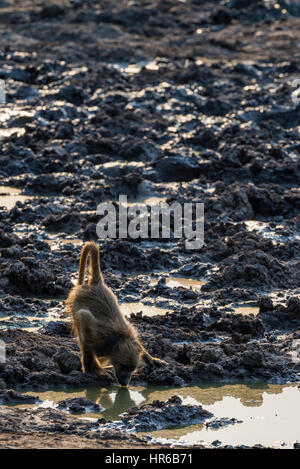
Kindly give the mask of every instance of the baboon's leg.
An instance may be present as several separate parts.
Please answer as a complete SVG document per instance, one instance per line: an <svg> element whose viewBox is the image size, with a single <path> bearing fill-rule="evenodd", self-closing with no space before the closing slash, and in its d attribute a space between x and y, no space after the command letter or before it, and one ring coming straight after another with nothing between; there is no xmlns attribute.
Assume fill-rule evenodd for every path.
<svg viewBox="0 0 300 469"><path fill-rule="evenodd" d="M82 309L74 313L76 324L78 332L78 336L82 357L81 361L82 363L82 371L88 373L97 372L99 369L99 367L95 360L94 353L90 345L91 340L91 336L97 324L97 321L88 309Z"/></svg>
<svg viewBox="0 0 300 469"><path fill-rule="evenodd" d="M82 371L85 373L92 373L96 371L97 367L97 365L94 359L94 356L92 352L84 348L82 350L82 361L81 359L82 365Z"/></svg>
<svg viewBox="0 0 300 469"><path fill-rule="evenodd" d="M107 360L100 360L98 357L94 356L95 363L97 366L97 373L103 375L107 376L111 378L113 376L112 369L113 368L112 365L108 365L107 362Z"/></svg>

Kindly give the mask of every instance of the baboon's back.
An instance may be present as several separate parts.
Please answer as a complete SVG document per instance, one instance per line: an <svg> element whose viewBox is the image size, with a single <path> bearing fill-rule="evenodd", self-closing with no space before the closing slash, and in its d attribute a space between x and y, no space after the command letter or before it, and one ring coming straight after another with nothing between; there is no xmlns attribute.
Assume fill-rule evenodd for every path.
<svg viewBox="0 0 300 469"><path fill-rule="evenodd" d="M77 286L72 289L67 300L67 305L70 312L75 312L81 309L88 309L95 317L101 321L106 319L116 322L121 321L122 323L124 319L115 296L109 288L103 283L96 285L88 285L86 284Z"/></svg>

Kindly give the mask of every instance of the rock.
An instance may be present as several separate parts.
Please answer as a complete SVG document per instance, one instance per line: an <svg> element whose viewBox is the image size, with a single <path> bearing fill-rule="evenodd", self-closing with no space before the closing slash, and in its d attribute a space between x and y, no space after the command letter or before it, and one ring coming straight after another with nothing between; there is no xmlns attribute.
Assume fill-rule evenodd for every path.
<svg viewBox="0 0 300 469"><path fill-rule="evenodd" d="M194 162L190 161L186 158L178 156L171 156L158 160L155 166L156 171L158 175L159 180L164 182L175 181L189 181L198 177L200 173L198 165Z"/></svg>
<svg viewBox="0 0 300 469"><path fill-rule="evenodd" d="M78 437L77 441L83 443L83 447L94 439L96 443L102 442L109 443L110 440L124 444L126 441L131 446L139 443L142 448L147 444L147 439L128 434L124 430L117 428L102 428L103 423L105 423L104 419L98 419L92 422L87 419L78 418L56 409L48 408L26 409L4 406L0 406L0 431L1 437L4 433L19 435L20 438L25 435L30 435L33 441L41 442L40 435L45 435L47 439L46 448L49 447L49 439L53 438L52 442L57 448L57 439L65 438L69 435L71 438ZM99 443L94 446L99 448ZM39 440L34 440L35 436Z"/></svg>
<svg viewBox="0 0 300 469"><path fill-rule="evenodd" d="M27 69L23 68L19 68L13 67L10 73L10 77L12 80L29 83L30 81L30 73Z"/></svg>
<svg viewBox="0 0 300 469"><path fill-rule="evenodd" d="M60 409L65 409L71 412L72 413L84 413L88 411L89 412L104 412L102 411L106 410L97 404L85 398L81 397L77 398L72 398L57 402L57 407Z"/></svg>
<svg viewBox="0 0 300 469"><path fill-rule="evenodd" d="M65 11L62 7L56 4L51 4L46 6L41 10L40 14L42 18L47 19L56 18L56 17L64 15Z"/></svg>
<svg viewBox="0 0 300 469"><path fill-rule="evenodd" d="M49 321L47 324L39 329L39 333L47 335L57 335L63 337L70 337L71 335L71 328L69 323L62 321Z"/></svg>
<svg viewBox="0 0 300 469"><path fill-rule="evenodd" d="M252 349L245 351L242 355L242 365L247 369L251 370L257 368L265 367L266 365L263 353L258 349L256 350L250 350Z"/></svg>
<svg viewBox="0 0 300 469"><path fill-rule="evenodd" d="M83 103L85 96L83 90L72 85L71 85L61 88L61 89L58 95L58 99L65 100L77 106L79 106Z"/></svg>
<svg viewBox="0 0 300 469"><path fill-rule="evenodd" d="M24 258L9 265L7 272L7 277L11 286L18 292L40 294L46 293L50 294L55 294L60 291L62 291L62 287L60 287L57 280L55 281L54 273L49 268L46 264L36 262L34 258Z"/></svg>
<svg viewBox="0 0 300 469"><path fill-rule="evenodd" d="M238 9L249 8L252 6L258 6L263 4L262 0L231 0L230 3L230 7Z"/></svg>
<svg viewBox="0 0 300 469"><path fill-rule="evenodd" d="M182 400L177 396L172 396L167 402L159 401L154 401L150 404L143 405L139 408L134 407L127 412L121 415L122 422L126 425L127 428L137 431L151 431L174 426L183 426L201 422L213 415L204 409L200 405L196 406L182 404Z"/></svg>
<svg viewBox="0 0 300 469"><path fill-rule="evenodd" d="M269 297L260 297L259 300L259 313L263 313L267 311L272 311L273 309L273 303L271 298Z"/></svg>
<svg viewBox="0 0 300 469"><path fill-rule="evenodd" d="M215 447L222 445L221 444L223 443L219 440L215 440L210 444Z"/></svg>
<svg viewBox="0 0 300 469"><path fill-rule="evenodd" d="M24 86L19 88L15 96L16 99L28 99L28 100L37 98L39 97L39 93L38 89L32 86Z"/></svg>
<svg viewBox="0 0 300 469"><path fill-rule="evenodd" d="M40 399L38 398L39 397L22 394L19 393L14 390L10 389L6 390L7 389L0 391L0 402L3 404L30 404L35 403Z"/></svg>
<svg viewBox="0 0 300 469"><path fill-rule="evenodd" d="M0 390L6 389L6 385L4 380L2 379L0 379Z"/></svg>
<svg viewBox="0 0 300 469"><path fill-rule="evenodd" d="M54 361L57 363L62 373L70 374L69 373L74 370L79 370L81 369L81 365L80 356L76 354L72 353L69 352L62 348L60 348L55 354L53 357Z"/></svg>
<svg viewBox="0 0 300 469"><path fill-rule="evenodd" d="M228 10L224 8L220 8L215 12L213 13L211 17L214 23L219 24L230 24L232 18L229 10Z"/></svg>
<svg viewBox="0 0 300 469"><path fill-rule="evenodd" d="M297 318L300 318L300 298L298 297L290 297L287 302L287 314L291 316L293 316Z"/></svg>
<svg viewBox="0 0 300 469"><path fill-rule="evenodd" d="M242 420L238 420L235 418L226 418L218 419L214 418L216 419L210 420L210 421L205 423L205 425L207 428L211 428L215 430L219 429L226 426L244 422Z"/></svg>
<svg viewBox="0 0 300 469"><path fill-rule="evenodd" d="M259 298L258 307L259 305L259 311L260 313L264 313L267 311L273 311L273 303L271 298L267 296L263 296Z"/></svg>

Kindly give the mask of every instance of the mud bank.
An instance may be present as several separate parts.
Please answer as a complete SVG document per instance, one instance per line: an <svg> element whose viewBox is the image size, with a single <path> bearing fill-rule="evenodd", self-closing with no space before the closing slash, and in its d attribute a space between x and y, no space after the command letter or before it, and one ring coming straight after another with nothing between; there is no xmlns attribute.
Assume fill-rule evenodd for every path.
<svg viewBox="0 0 300 469"><path fill-rule="evenodd" d="M25 444L30 441L34 445L38 444L43 432L48 435L52 446L56 438L58 447L64 447L71 434L76 437L79 431L82 438L82 447L102 446L113 447L120 436L120 447L127 443L134 446L140 443L151 447L155 445L170 445L174 447L191 447L234 448L257 447L292 448L297 446L298 428L298 414L300 394L297 385L272 385L265 382L249 383L242 384L220 384L212 383L176 388L161 386L132 386L128 388L108 387L65 388L43 389L17 392L5 391L1 393L9 396L9 407L2 406L1 415L4 427L9 419L8 431L12 432L7 444L18 446L23 439ZM14 431L13 425L19 422L19 417L23 423ZM122 435L126 431L127 440L123 440ZM28 418L31 411L32 417Z"/></svg>
<svg viewBox="0 0 300 469"><path fill-rule="evenodd" d="M34 448L43 447L45 448L52 447L60 448L67 447L75 448L78 443L78 448L117 447L147 447L148 441L144 438L139 438L134 435L129 435L125 432L115 429L106 429L102 431L97 422L91 422L73 418L64 413L51 409L24 410L5 407L0 407L1 422L0 431L0 448L30 447ZM49 440L47 444L45 441L45 435Z"/></svg>
<svg viewBox="0 0 300 469"><path fill-rule="evenodd" d="M274 308L272 301L265 298L260 302L260 311L256 318L235 313L220 312L213 308L184 307L180 311L154 317L132 315L132 322L137 326L143 343L154 356L164 359L167 363L145 364L133 375L132 383L149 383L175 385L183 385L191 382L215 380L268 379L283 381L295 381L299 378L300 366L298 354L299 333L294 327L298 325L300 301L296 298L290 298L286 306L280 305ZM0 379L3 387L18 385L41 385L98 383L104 385L114 381L111 377L85 374L81 372L80 354L77 342L71 335L66 324L51 322L51 328L45 328L43 333L32 333L20 330L0 330L0 338L6 344L6 363L0 365Z"/></svg>
<svg viewBox="0 0 300 469"><path fill-rule="evenodd" d="M169 427L178 425L185 426L188 424L198 423L213 416L207 411L200 406L182 405L182 400L177 396L172 396L167 402L155 401L151 404L147 404L139 408L132 408L126 413L122 415L122 423L130 430L146 432L144 431L158 430L165 427Z"/></svg>

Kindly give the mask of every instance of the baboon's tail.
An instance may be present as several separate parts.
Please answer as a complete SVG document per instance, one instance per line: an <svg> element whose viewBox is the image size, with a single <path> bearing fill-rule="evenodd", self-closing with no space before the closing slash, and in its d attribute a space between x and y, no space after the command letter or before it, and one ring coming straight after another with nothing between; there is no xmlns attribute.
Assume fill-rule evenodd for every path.
<svg viewBox="0 0 300 469"><path fill-rule="evenodd" d="M82 285L84 281L84 277L86 268L87 258L90 253L90 267L89 278L88 282L90 285L95 284L102 283L103 279L100 267L100 251L98 246L93 242L87 242L83 247L81 253L79 265L78 281L78 285Z"/></svg>

